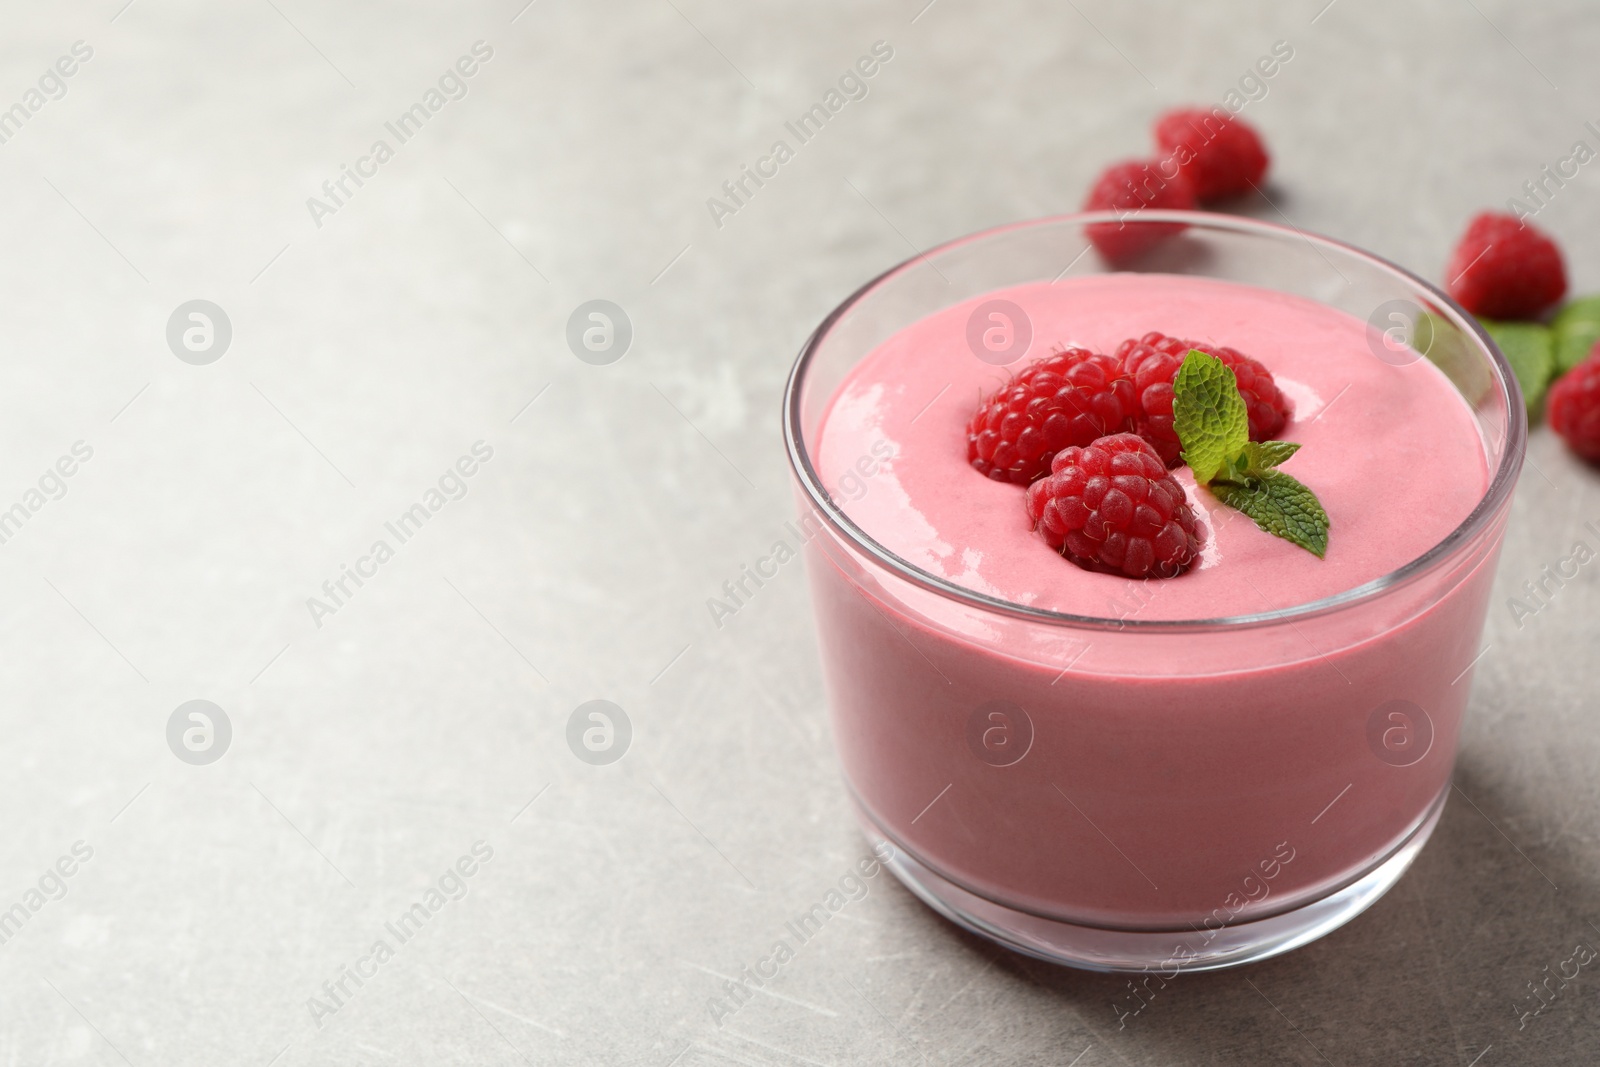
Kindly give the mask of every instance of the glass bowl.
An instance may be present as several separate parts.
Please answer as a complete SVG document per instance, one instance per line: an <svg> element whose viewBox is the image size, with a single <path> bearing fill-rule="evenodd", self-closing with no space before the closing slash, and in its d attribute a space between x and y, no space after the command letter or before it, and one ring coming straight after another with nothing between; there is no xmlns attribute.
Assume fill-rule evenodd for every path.
<svg viewBox="0 0 1600 1067"><path fill-rule="evenodd" d="M1432 833L1446 800L1503 531L1526 440L1526 413L1511 369L1475 321L1432 285L1395 265L1338 241L1259 221L1205 213L1144 211L1131 216L1097 212L1014 224L958 239L898 265L856 291L824 320L803 347L785 390L784 419L834 736L849 794L867 836L902 883L945 918L1017 951L1079 968L1171 974L1250 963L1300 946L1352 919L1396 882ZM1431 549L1390 573L1332 596L1261 614L1195 619L1144 619L1125 611L1077 616L998 599L953 583L895 555L852 519L850 500L825 488L811 452L829 401L850 370L890 336L928 316L1019 284L1128 270L1228 280L1310 299L1368 323L1369 357L1397 364L1430 357L1476 415L1478 434L1458 447L1481 449L1489 484L1470 514ZM1132 265L1113 266L1092 249L1091 234L1145 227L1154 246Z"/></svg>

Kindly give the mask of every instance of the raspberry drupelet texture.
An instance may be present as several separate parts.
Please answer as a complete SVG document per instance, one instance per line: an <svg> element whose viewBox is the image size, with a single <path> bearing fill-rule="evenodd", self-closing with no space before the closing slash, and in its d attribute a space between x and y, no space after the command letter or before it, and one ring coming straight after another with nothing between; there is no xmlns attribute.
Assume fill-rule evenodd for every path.
<svg viewBox="0 0 1600 1067"><path fill-rule="evenodd" d="M1194 193L1181 173L1169 162L1127 161L1110 166L1099 174L1082 207L1087 211L1115 210L1120 218L1135 220L1092 224L1085 228L1088 238L1109 262L1120 263L1133 259L1162 241L1181 232L1186 227L1181 223L1138 223L1138 214L1143 208L1181 210L1193 209L1196 205Z"/></svg>
<svg viewBox="0 0 1600 1067"><path fill-rule="evenodd" d="M1047 543L1082 568L1135 578L1170 578L1182 573L1198 555L1197 521L1181 486L1168 472L1162 460L1143 439L1129 432L1104 437L1085 447L1067 447L1055 455L1049 475L1033 483L1026 492L1026 509L1035 529Z"/></svg>
<svg viewBox="0 0 1600 1067"><path fill-rule="evenodd" d="M1562 254L1553 240L1541 231L1510 214L1483 212L1473 218L1445 268L1448 293L1471 313L1488 318L1516 320L1534 318L1565 295L1567 283Z"/></svg>
<svg viewBox="0 0 1600 1067"><path fill-rule="evenodd" d="M1028 365L982 403L968 424L968 460L975 469L991 479L1026 485L1048 472L1051 457L1066 446L1085 445L1104 435L1131 430L1138 407L1132 380L1111 357L1078 348L1069 348Z"/></svg>
<svg viewBox="0 0 1600 1067"><path fill-rule="evenodd" d="M1600 463L1600 344L1597 344L1588 357L1560 378L1549 390L1546 401L1547 418L1552 428L1576 454L1592 463Z"/></svg>
<svg viewBox="0 0 1600 1067"><path fill-rule="evenodd" d="M1173 427L1173 381L1189 350L1198 349L1216 357L1233 371L1248 412L1251 441L1267 441L1282 430L1290 414L1290 406L1264 365L1234 349L1172 338L1153 331L1140 338L1125 340L1116 350L1115 357L1132 380L1139 400L1135 431L1153 446L1169 468L1180 463L1181 444Z"/></svg>
<svg viewBox="0 0 1600 1067"><path fill-rule="evenodd" d="M1245 194L1264 179L1270 159L1256 129L1222 109L1180 108L1163 113L1155 125L1155 138L1165 157L1172 158L1200 201Z"/></svg>

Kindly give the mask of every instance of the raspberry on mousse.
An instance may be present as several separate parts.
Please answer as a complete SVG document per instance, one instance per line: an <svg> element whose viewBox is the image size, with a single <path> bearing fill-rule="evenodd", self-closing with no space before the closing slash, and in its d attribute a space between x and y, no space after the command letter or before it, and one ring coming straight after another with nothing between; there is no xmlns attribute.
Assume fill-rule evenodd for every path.
<svg viewBox="0 0 1600 1067"><path fill-rule="evenodd" d="M1134 383L1139 402L1135 431L1151 444L1169 468L1179 465L1181 446L1173 425L1173 381L1189 350L1198 349L1216 357L1232 370L1247 408L1251 441L1266 441L1281 432L1290 414L1290 405L1277 386L1270 371L1258 361L1231 348L1172 338L1155 331L1136 339L1125 340L1116 350L1115 356Z"/></svg>
<svg viewBox="0 0 1600 1067"><path fill-rule="evenodd" d="M1071 346L1025 367L982 403L968 424L968 460L977 471L992 479L1026 485L1047 473L1052 456L1067 446L1086 445L1105 435L1131 430L1138 407L1132 380L1111 357Z"/></svg>
<svg viewBox="0 0 1600 1067"><path fill-rule="evenodd" d="M1026 510L1038 533L1054 548L1080 567L1135 579L1175 577L1198 556L1197 521L1182 488L1150 445L1133 433L1121 433L1100 438L1086 447L1065 447L1051 461L1051 473L1030 485L1026 493Z"/></svg>

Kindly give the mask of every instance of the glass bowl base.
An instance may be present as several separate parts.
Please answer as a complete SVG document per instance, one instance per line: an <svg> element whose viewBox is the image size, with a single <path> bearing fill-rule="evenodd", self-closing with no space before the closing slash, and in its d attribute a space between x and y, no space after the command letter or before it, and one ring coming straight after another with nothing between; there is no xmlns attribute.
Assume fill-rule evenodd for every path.
<svg viewBox="0 0 1600 1067"><path fill-rule="evenodd" d="M1414 830L1378 864L1360 878L1329 895L1275 916L1216 928L1205 942L1196 930L1128 931L1081 925L1022 912L977 895L939 875L886 837L867 813L856 806L864 833L880 855L892 855L883 864L916 896L943 917L968 930L1016 952L1048 962L1098 972L1154 973L1169 979L1181 972L1218 970L1261 961L1292 950L1328 934L1366 910L1398 881L1428 840L1440 818L1450 789L1448 783Z"/></svg>

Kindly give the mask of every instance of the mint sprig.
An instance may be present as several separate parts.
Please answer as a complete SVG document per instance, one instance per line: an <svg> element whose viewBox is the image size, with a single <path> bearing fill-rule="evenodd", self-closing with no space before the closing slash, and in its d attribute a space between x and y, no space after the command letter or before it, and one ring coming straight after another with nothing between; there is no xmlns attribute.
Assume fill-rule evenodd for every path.
<svg viewBox="0 0 1600 1067"><path fill-rule="evenodd" d="M1212 355L1196 349L1189 351L1174 380L1173 424L1183 449L1182 455L1198 483L1209 488L1222 503L1247 515L1263 530L1325 558L1328 543L1329 517L1313 492L1295 478L1276 469L1300 448L1298 444L1277 441L1257 442L1249 441L1248 412L1233 371Z"/></svg>

